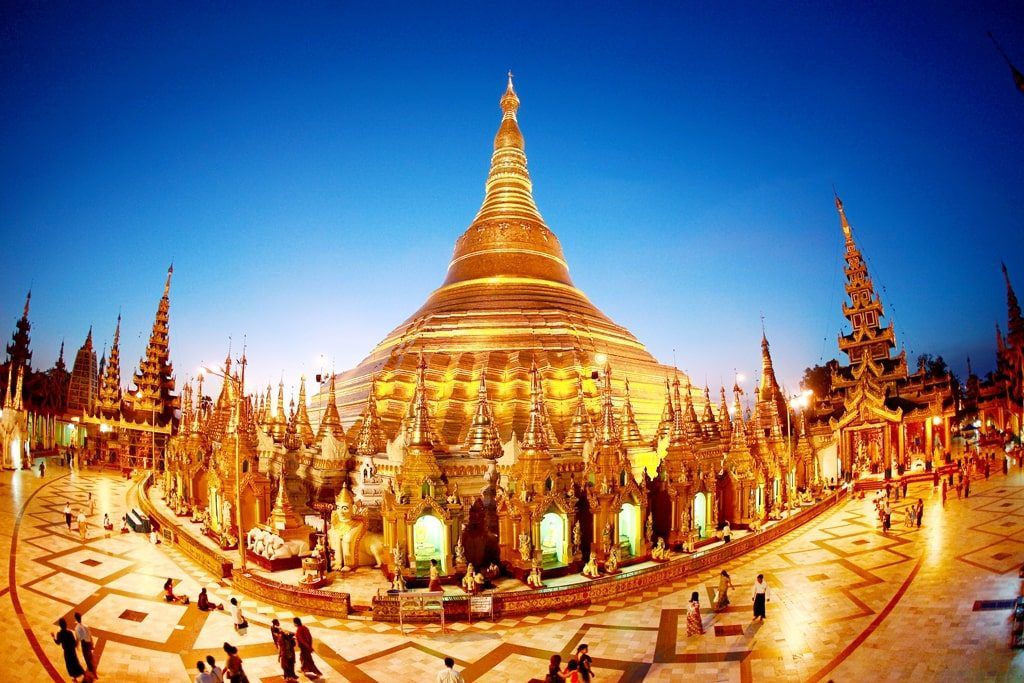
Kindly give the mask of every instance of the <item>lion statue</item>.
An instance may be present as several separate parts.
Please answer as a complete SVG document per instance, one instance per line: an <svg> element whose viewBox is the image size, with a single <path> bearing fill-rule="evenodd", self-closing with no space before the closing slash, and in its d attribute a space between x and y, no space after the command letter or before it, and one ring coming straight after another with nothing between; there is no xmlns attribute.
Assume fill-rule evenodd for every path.
<svg viewBox="0 0 1024 683"><path fill-rule="evenodd" d="M362 565L372 565L377 569L385 562L385 548L382 534L367 531L367 521L364 509L356 501L347 484L336 497L336 508L332 514L331 523L328 533L329 543L335 554L335 560L342 571L351 571Z"/></svg>

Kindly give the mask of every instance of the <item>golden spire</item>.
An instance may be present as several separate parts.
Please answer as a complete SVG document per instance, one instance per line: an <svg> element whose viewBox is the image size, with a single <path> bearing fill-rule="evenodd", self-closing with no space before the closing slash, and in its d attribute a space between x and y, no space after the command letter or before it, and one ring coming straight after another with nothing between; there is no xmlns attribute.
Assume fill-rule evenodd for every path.
<svg viewBox="0 0 1024 683"><path fill-rule="evenodd" d="M741 396L742 390L736 382L733 387L734 399L734 409L732 419L732 441L730 450L741 451L747 449L747 437L741 401Z"/></svg>
<svg viewBox="0 0 1024 683"><path fill-rule="evenodd" d="M496 459L501 457L503 451L488 397L485 374L481 373L478 388L476 408L464 442L464 449L470 453L490 459Z"/></svg>
<svg viewBox="0 0 1024 683"><path fill-rule="evenodd" d="M584 444L594 438L595 432L590 415L585 402L582 380L580 375L578 382L577 400L571 424L563 444L564 448L571 450L582 449Z"/></svg>
<svg viewBox="0 0 1024 683"><path fill-rule="evenodd" d="M686 398L685 405L685 409L683 412L683 421L684 429L692 443L696 443L702 434L702 430L693 404L691 388L688 384L685 394Z"/></svg>
<svg viewBox="0 0 1024 683"><path fill-rule="evenodd" d="M320 422L316 436L317 441L321 440L329 431L336 439L341 440L344 438L344 429L341 421L336 402L336 392L335 377L332 371L329 383L328 398L323 415ZM373 393L373 388L371 384L371 397Z"/></svg>
<svg viewBox="0 0 1024 683"><path fill-rule="evenodd" d="M272 399L272 388L270 383L268 383L263 401L264 405L264 409L260 426L266 434L272 434L274 422L273 418L274 414Z"/></svg>
<svg viewBox="0 0 1024 683"><path fill-rule="evenodd" d="M776 380L768 341L763 331L761 346L762 346L762 371L761 382L759 392L759 399L762 401L772 401L777 391Z"/></svg>
<svg viewBox="0 0 1024 683"><path fill-rule="evenodd" d="M853 244L852 230L845 213L842 201L836 193L835 196L835 204L840 218L841 226L846 242L848 246Z"/></svg>
<svg viewBox="0 0 1024 683"><path fill-rule="evenodd" d="M278 478L279 484L274 506L267 524L276 531L299 528L303 525L302 518L295 512L290 502L286 488L286 479L283 470Z"/></svg>
<svg viewBox="0 0 1024 683"><path fill-rule="evenodd" d="M191 427L192 433L198 433L201 429L204 416L204 402L203 389L204 375L200 372L198 379L197 395L198 396L193 414L193 419Z"/></svg>
<svg viewBox="0 0 1024 683"><path fill-rule="evenodd" d="M545 223L538 210L532 195L532 185L527 168L524 139L516 118L520 101L514 89L510 75L506 90L500 100L502 119L495 139L490 171L485 186L485 198L474 221L456 243L445 284L488 277L515 275L549 280L571 285L568 267L558 240Z"/></svg>
<svg viewBox="0 0 1024 683"><path fill-rule="evenodd" d="M279 390L278 390L276 411L273 417L271 429L271 434L276 441L282 441L286 436L288 424L288 419L285 410L285 406L283 386L283 379L279 381Z"/></svg>
<svg viewBox="0 0 1024 683"><path fill-rule="evenodd" d="M306 378L303 374L300 379L300 384L297 411L296 412L296 430L297 436L302 445L309 447L314 443L314 436L309 419L306 402Z"/></svg>
<svg viewBox="0 0 1024 683"><path fill-rule="evenodd" d="M425 449L433 449L434 443L434 432L426 396L426 382L425 378L426 364L425 357L421 353L417 373L417 381L414 393L412 406L412 418L410 422L407 446Z"/></svg>
<svg viewBox="0 0 1024 683"><path fill-rule="evenodd" d="M680 383L677 375L673 380L672 387L674 397L672 409L672 416L673 420L669 437L669 446L679 446L687 444L687 433L685 428L683 419L684 413L680 390Z"/></svg>
<svg viewBox="0 0 1024 683"><path fill-rule="evenodd" d="M625 393L620 422L620 439L624 446L642 446L644 442L636 421L631 401L629 380L627 378L624 383L625 385Z"/></svg>
<svg viewBox="0 0 1024 683"><path fill-rule="evenodd" d="M726 392L724 386L720 386L719 423L719 430L720 436L724 437L730 434L732 428L729 416Z"/></svg>
<svg viewBox="0 0 1024 683"><path fill-rule="evenodd" d="M374 375L371 381L365 409L362 416L363 421L357 437L356 452L361 455L371 455L386 451L387 440L377 411L376 398L376 379ZM332 406L334 402L334 380L332 375L329 394ZM340 429L340 419L335 405L334 412L334 419L338 421L338 425Z"/></svg>
<svg viewBox="0 0 1024 683"><path fill-rule="evenodd" d="M120 377L119 342L121 315L119 314L117 320L113 342L105 367L99 390L97 405L103 413L110 415L120 410L122 393Z"/></svg>
<svg viewBox="0 0 1024 683"><path fill-rule="evenodd" d="M713 413L709 387L706 383L704 390L704 396L705 402L702 417L702 427L707 438L717 440L720 436L718 424Z"/></svg>
<svg viewBox="0 0 1024 683"><path fill-rule="evenodd" d="M671 386L668 378L666 376L665 383L665 401L660 422L653 442L655 446L663 439L670 435L675 419L675 411L673 403Z"/></svg>
<svg viewBox="0 0 1024 683"><path fill-rule="evenodd" d="M523 435L522 444L524 451L547 451L550 445L545 427L545 407L542 382L535 362L532 362L530 372L531 378L529 423Z"/></svg>
<svg viewBox="0 0 1024 683"><path fill-rule="evenodd" d="M613 445L620 442L620 438L614 412L614 408L612 399L611 380L611 373L610 364L606 362L604 368L604 374L602 388L601 392L602 396L602 405L600 429L600 443L603 445Z"/></svg>

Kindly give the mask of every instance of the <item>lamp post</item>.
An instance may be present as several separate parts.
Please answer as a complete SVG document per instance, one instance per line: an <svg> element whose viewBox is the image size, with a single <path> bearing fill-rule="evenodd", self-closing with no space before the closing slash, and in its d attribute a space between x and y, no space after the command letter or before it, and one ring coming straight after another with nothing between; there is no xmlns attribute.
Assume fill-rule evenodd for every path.
<svg viewBox="0 0 1024 683"><path fill-rule="evenodd" d="M241 569L244 573L246 567L246 549L243 537L241 506L241 470L239 441L240 443L240 433L239 429L241 420L240 409L240 397L242 389L241 382L236 378L228 374L203 366L200 370L200 374L207 373L231 383L234 388L232 404L232 410L235 420L234 456L235 466L234 486L235 500L235 520L238 533L238 545Z"/></svg>

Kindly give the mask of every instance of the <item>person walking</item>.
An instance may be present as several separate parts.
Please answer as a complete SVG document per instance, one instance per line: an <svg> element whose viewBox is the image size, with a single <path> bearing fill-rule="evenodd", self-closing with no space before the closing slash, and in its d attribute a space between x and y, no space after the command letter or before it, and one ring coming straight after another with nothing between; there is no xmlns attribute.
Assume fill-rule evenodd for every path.
<svg viewBox="0 0 1024 683"><path fill-rule="evenodd" d="M587 643L582 643L578 645L576 659L578 662L578 669L580 678L583 683L589 683L594 676L593 669L592 658L589 654L589 649Z"/></svg>
<svg viewBox="0 0 1024 683"><path fill-rule="evenodd" d="M704 630L700 613L699 595L699 591L693 591L688 605L687 620L687 637L700 634L704 634Z"/></svg>
<svg viewBox="0 0 1024 683"><path fill-rule="evenodd" d="M727 520L722 530L722 536L724 543L729 543L731 540L731 528Z"/></svg>
<svg viewBox="0 0 1024 683"><path fill-rule="evenodd" d="M905 478L902 482L902 496L905 500L907 496L908 481Z"/></svg>
<svg viewBox="0 0 1024 683"><path fill-rule="evenodd" d="M286 683L295 683L299 680L295 670L296 657L295 652L296 642L294 634L282 630L279 638L278 651L278 657L282 670L282 674Z"/></svg>
<svg viewBox="0 0 1024 683"><path fill-rule="evenodd" d="M242 659L238 654L237 648L229 643L225 642L223 648L228 657L225 666L223 674L224 678L232 683L250 683L243 669Z"/></svg>
<svg viewBox="0 0 1024 683"><path fill-rule="evenodd" d="M566 676L562 669L561 662L562 660L560 654L555 654L550 657L548 673L545 679L545 683L558 683L566 680Z"/></svg>
<svg viewBox="0 0 1024 683"><path fill-rule="evenodd" d="M275 649L280 649L281 637L283 630L278 619L274 618L271 623L270 631L274 643Z"/></svg>
<svg viewBox="0 0 1024 683"><path fill-rule="evenodd" d="M53 639L56 644L60 645L63 651L65 666L68 674L71 679L77 683L80 678L84 677L85 671L78 659L77 650L77 644L74 633L68 629L66 621L63 617L58 620L58 631L52 634Z"/></svg>
<svg viewBox="0 0 1024 683"><path fill-rule="evenodd" d="M247 629L248 624L243 614L236 598L232 597L230 601L234 628L235 628L236 632L242 633L244 629Z"/></svg>
<svg viewBox="0 0 1024 683"><path fill-rule="evenodd" d="M921 527L923 515L923 499L919 498L916 505L915 518L916 516L916 525L918 529Z"/></svg>
<svg viewBox="0 0 1024 683"><path fill-rule="evenodd" d="M303 673L312 674L316 677L323 676L313 661L313 642L312 635L308 627L304 626L299 617L294 617L293 622L296 628L295 633L296 640L299 650L300 664L300 668Z"/></svg>
<svg viewBox="0 0 1024 683"><path fill-rule="evenodd" d="M196 662L196 666L198 673L194 679L194 683L217 683L216 680L210 672L206 671L206 665L202 660Z"/></svg>
<svg viewBox="0 0 1024 683"><path fill-rule="evenodd" d="M87 670L95 674L96 670L93 660L93 642L89 628L83 623L81 613L75 612L74 616L76 621L75 632L76 638L81 647L83 661Z"/></svg>
<svg viewBox="0 0 1024 683"><path fill-rule="evenodd" d="M444 657L444 668L436 675L436 683L464 683L464 678L461 673L454 669L455 661L451 656Z"/></svg>
<svg viewBox="0 0 1024 683"><path fill-rule="evenodd" d="M212 679L212 683L223 683L224 679L223 669L216 664L215 656L211 655L207 655L206 660Z"/></svg>
<svg viewBox="0 0 1024 683"><path fill-rule="evenodd" d="M942 504L944 508L947 500L947 495L948 491L947 482L943 480L941 488Z"/></svg>
<svg viewBox="0 0 1024 683"><path fill-rule="evenodd" d="M719 582L716 593L716 602L713 608L717 611L723 611L730 603L728 596L728 589L735 588L727 571L723 569L720 574Z"/></svg>
<svg viewBox="0 0 1024 683"><path fill-rule="evenodd" d="M39 474L40 478L46 477L45 476L45 459L40 459L39 468Z"/></svg>
<svg viewBox="0 0 1024 683"><path fill-rule="evenodd" d="M71 532L72 516L72 510L70 502L66 502L63 512L64 514L66 526L68 531Z"/></svg>
<svg viewBox="0 0 1024 683"><path fill-rule="evenodd" d="M763 622L766 617L766 602L770 601L770 597L768 585L764 580L763 574L758 574L753 589L753 597L752 595L754 620L760 619Z"/></svg>
<svg viewBox="0 0 1024 683"><path fill-rule="evenodd" d="M93 497L91 492L89 492L88 495L87 503L89 511L88 514L92 517L95 513L95 500Z"/></svg>
<svg viewBox="0 0 1024 683"><path fill-rule="evenodd" d="M84 542L87 538L88 530L88 521L84 509L84 508L79 510L77 517L77 521L80 538L80 540Z"/></svg>

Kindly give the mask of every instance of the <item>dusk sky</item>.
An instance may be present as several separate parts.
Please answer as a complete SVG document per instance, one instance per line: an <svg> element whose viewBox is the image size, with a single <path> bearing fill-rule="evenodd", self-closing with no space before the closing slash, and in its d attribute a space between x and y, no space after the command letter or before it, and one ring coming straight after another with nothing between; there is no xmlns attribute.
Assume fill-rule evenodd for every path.
<svg viewBox="0 0 1024 683"><path fill-rule="evenodd" d="M842 239L831 193L836 186L909 362L922 352L942 355L961 373L968 354L982 373L994 367L996 321L1006 328L1002 259L1023 296L1024 99L985 32L991 29L1019 68L1024 68L1024 2L948 7L943 3L787 3L757 8L739 3L585 3L575 7L505 2L491 12L469 2L444 11L428 2L406 6L216 9L209 3L3 3L0 13L0 218L4 266L0 271L0 332L7 341L31 286L34 366L51 366L63 338L69 365L91 324L100 350L122 312L122 377L129 377L144 349L169 262L175 263L171 300L171 354L179 379L224 358L231 335L237 352L246 334L251 378L296 384L300 373L316 374L320 352L339 372L356 364L442 282L453 244L480 207L507 69L514 71L536 203L563 245L575 283L611 318L628 328L663 362L677 361L698 383L730 381L734 367L752 377L759 364L762 313L781 381L794 388L805 367L836 356L843 293Z"/></svg>

